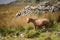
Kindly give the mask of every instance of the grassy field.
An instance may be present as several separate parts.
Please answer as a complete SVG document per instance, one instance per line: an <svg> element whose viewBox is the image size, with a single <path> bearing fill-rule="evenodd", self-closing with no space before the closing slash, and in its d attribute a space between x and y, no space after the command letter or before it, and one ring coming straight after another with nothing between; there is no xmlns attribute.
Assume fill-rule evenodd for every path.
<svg viewBox="0 0 60 40"><path fill-rule="evenodd" d="M59 32L60 32L60 23L58 22L57 21L58 16L60 16L60 12L58 11L52 14L53 13L48 12L44 14L35 14L31 13L33 14L29 14L26 16L18 17L17 18L15 14L19 11L17 10L21 10L25 7L23 6L19 6L5 5L0 5L0 40L60 40L60 34L56 33ZM38 30L34 30L34 25L31 23L28 24L26 20L26 19L30 17L31 18L50 18L48 19L52 20L53 23L52 26L51 30L48 32L44 32L46 31L41 32L41 31L37 29ZM22 38L21 34L24 34Z"/></svg>

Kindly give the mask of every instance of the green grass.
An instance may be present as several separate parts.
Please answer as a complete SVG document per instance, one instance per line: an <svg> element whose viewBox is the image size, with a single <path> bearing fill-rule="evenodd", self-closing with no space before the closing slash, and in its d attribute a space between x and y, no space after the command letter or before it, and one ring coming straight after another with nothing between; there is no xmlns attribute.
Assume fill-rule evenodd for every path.
<svg viewBox="0 0 60 40"><path fill-rule="evenodd" d="M29 39L34 40L47 40L47 39L52 40L59 40L60 38L60 36L54 34L58 31L60 31L60 23L57 23L57 21L54 25L55 27L50 30L52 31L46 32L40 32L40 30L33 30L35 29L31 26L29 26L25 28L22 26L21 25L16 27L17 26L6 27L8 28L4 27L0 27L0 36L2 36L2 38L0 38L0 40L31 40ZM25 33L25 37L23 37L23 39L20 37L18 36L22 33ZM48 37L49 37L51 38L49 39ZM13 37L16 36L18 37ZM9 35L9 36L8 37L8 35ZM47 37L47 38L46 38L46 37Z"/></svg>

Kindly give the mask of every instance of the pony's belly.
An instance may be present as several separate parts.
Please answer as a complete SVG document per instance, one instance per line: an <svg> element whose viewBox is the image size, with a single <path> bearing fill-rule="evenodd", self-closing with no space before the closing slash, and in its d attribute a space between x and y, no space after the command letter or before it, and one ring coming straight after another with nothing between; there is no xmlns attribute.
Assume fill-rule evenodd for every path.
<svg viewBox="0 0 60 40"><path fill-rule="evenodd" d="M41 22L37 23L35 23L35 25L40 26L42 26L44 24Z"/></svg>

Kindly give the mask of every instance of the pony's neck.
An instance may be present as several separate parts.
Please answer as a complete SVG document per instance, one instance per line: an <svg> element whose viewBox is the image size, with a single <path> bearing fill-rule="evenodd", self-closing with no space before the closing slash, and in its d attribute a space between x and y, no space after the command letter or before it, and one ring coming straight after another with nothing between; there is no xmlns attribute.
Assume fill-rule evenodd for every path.
<svg viewBox="0 0 60 40"><path fill-rule="evenodd" d="M31 22L34 23L36 19L31 19Z"/></svg>

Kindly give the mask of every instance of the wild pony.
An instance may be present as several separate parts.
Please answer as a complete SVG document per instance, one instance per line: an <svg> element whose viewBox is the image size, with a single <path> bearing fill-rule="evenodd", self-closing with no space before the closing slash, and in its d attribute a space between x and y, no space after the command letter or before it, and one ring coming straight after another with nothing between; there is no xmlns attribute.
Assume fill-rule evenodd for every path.
<svg viewBox="0 0 60 40"><path fill-rule="evenodd" d="M36 30L37 26L38 28L42 28L42 26L45 26L45 29L48 30L50 26L50 22L49 19L45 18L40 19L28 18L27 19L27 23L28 23L32 22L34 25Z"/></svg>

